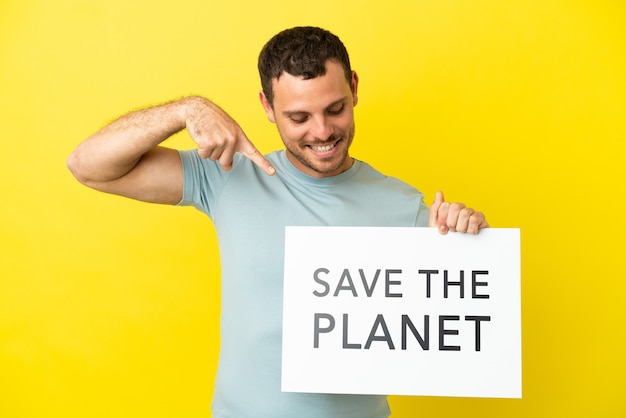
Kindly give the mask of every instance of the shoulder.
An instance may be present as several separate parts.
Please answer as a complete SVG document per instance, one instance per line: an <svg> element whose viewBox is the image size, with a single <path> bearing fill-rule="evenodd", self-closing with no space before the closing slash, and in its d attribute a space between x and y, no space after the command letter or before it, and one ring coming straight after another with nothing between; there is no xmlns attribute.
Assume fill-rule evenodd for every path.
<svg viewBox="0 0 626 418"><path fill-rule="evenodd" d="M369 163L362 161L357 161L359 167L357 175L355 176L357 180L371 184L369 185L376 184L382 187L389 187L393 189L402 189L408 191L412 191L418 194L421 194L415 187L404 181L396 177L390 176L383 173L373 167Z"/></svg>

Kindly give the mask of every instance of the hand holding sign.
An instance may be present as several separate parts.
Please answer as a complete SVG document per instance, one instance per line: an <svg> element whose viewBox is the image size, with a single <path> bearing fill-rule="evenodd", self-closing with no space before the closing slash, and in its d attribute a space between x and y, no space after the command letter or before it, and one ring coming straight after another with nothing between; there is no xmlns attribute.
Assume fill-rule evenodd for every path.
<svg viewBox="0 0 626 418"><path fill-rule="evenodd" d="M430 208L428 227L438 227L440 233L445 234L449 231L476 234L483 228L488 228L489 226L483 213L467 207L462 203L457 202L453 203L445 202L442 191L438 191L434 201Z"/></svg>

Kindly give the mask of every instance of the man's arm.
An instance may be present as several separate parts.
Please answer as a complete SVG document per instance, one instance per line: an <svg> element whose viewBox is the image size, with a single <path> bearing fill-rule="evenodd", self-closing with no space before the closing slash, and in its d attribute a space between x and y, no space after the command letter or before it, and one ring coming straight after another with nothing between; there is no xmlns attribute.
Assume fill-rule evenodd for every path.
<svg viewBox="0 0 626 418"><path fill-rule="evenodd" d="M249 140L236 122L223 110L208 100L200 97L189 97L180 100L130 113L109 124L80 144L68 158L68 168L81 183L98 190L149 202L171 204L179 202L182 196L183 182L182 166L176 150L166 148L159 145L172 135L186 128L197 145L200 157L219 161L225 170L230 170L235 152L240 152L249 158L271 176L276 171Z"/></svg>

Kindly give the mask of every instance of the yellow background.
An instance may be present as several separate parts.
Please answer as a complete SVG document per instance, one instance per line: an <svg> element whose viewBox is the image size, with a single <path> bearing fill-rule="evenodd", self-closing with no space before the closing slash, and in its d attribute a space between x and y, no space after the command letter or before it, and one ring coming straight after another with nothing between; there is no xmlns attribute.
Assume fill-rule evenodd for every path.
<svg viewBox="0 0 626 418"><path fill-rule="evenodd" d="M626 281L624 277L626 145L626 9L625 2L588 0L349 1L321 0L316 2L161 0L2 0L0 7L0 112L2 151L0 155L0 417L208 417L218 346L219 287L216 239L210 221L194 209L153 206L98 193L78 185L65 168L65 159L78 142L123 112L190 94L207 95L231 113L263 153L282 145L258 102L257 53L268 38L283 28L305 24L322 25L344 39L361 81L353 155L422 189L429 203L438 188L451 200L464 201L486 212L492 226L522 228L523 286L523 400L390 397L395 417L503 417L626 416L624 342ZM185 133L168 142L174 147L193 147Z"/></svg>

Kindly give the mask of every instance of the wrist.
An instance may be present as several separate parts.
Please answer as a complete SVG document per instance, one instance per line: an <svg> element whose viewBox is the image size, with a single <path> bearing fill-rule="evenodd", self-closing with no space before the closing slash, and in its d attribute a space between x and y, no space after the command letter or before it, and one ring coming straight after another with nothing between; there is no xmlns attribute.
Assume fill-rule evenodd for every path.
<svg viewBox="0 0 626 418"><path fill-rule="evenodd" d="M181 122L183 128L188 127L189 121L193 120L195 119L194 115L196 115L203 109L212 104L209 100L201 96L195 95L183 98L176 102L176 110L175 110L177 117Z"/></svg>

